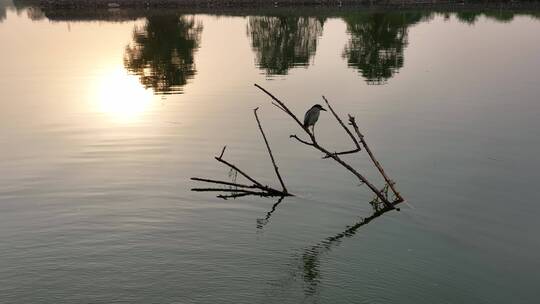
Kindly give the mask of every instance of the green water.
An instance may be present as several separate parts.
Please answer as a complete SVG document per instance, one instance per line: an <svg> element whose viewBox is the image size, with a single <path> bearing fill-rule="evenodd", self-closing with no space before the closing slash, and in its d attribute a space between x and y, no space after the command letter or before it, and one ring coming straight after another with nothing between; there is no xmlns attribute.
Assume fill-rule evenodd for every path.
<svg viewBox="0 0 540 304"><path fill-rule="evenodd" d="M537 12L486 11L434 12L321 11L319 15L280 12L255 15L246 12L215 15L184 12L112 10L94 11L42 10L17 2L1 1L0 14L0 303L536 303L540 268L538 236L540 149L540 22ZM325 94L341 114L353 113L376 155L407 200L400 212L390 212L361 227L353 226L371 214L371 194L346 171L322 155L289 139L298 129L252 83L258 83L283 99L300 116ZM251 111L257 107L288 189L295 194L273 208L278 199L249 197L225 201L210 193L191 193L193 176L229 179L229 171L212 158L227 144L226 158L266 184L279 186ZM350 143L330 115L323 113L317 124L318 141L335 150L350 149ZM343 157L381 187L382 183L365 154Z"/></svg>

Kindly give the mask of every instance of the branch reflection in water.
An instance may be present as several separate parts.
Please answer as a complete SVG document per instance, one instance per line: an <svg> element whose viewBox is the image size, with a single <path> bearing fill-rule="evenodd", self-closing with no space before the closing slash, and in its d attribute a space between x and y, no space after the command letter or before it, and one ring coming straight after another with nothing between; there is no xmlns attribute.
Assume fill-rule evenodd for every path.
<svg viewBox="0 0 540 304"><path fill-rule="evenodd" d="M272 215L276 210L277 208L282 202L285 197L283 196L279 198L277 202L272 205L271 209L266 215L264 218L259 218L256 220L257 226L255 226L259 229L261 229L267 224L268 224L270 219Z"/></svg>
<svg viewBox="0 0 540 304"><path fill-rule="evenodd" d="M320 268L321 264L320 260L323 255L328 253L333 249L340 244L343 239L352 237L356 235L360 228L370 223L375 219L383 215L392 210L396 210L398 204L405 202L402 200L396 200L387 183L381 191L387 200L392 202L392 206L386 206L376 195L369 203L374 211L368 216L363 218L349 226L344 230L331 236L325 238L313 245L300 250L300 253L296 252L293 256L295 262L289 264L291 267L285 277L269 284L271 286L279 286L275 292L284 292L283 288L287 289L287 286L295 285L299 278L302 279L304 295L307 297L312 297L317 295L319 291L321 279L321 273ZM272 216L283 201L283 196L270 208L265 217L257 219L257 229L262 229L268 224Z"/></svg>
<svg viewBox="0 0 540 304"><path fill-rule="evenodd" d="M320 257L324 254L332 250L335 246L339 245L342 239L346 237L353 237L361 227L368 224L375 219L390 211L395 210L396 209L383 204L378 197L374 197L370 204L373 208L373 212L370 216L363 218L359 221L349 226L343 231L332 236L326 238L314 245L303 250L301 258L302 272L303 281L305 282L304 291L308 297L317 293L321 277L319 268L320 266ZM389 196L389 186L387 183L381 191L389 201L393 201L392 206L395 206L404 201L392 199Z"/></svg>

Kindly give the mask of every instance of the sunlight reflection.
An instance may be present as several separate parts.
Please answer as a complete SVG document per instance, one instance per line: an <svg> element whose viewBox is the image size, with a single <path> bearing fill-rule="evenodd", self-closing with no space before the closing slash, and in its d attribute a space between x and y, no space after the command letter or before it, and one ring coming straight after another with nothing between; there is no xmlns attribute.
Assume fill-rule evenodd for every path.
<svg viewBox="0 0 540 304"><path fill-rule="evenodd" d="M136 76L130 75L121 67L112 70L99 79L95 92L96 92L95 100L97 104L98 111L104 113L109 114L115 121L122 122L130 122L141 116L144 112L148 110L152 101L153 93L151 89L146 89L142 87Z"/></svg>

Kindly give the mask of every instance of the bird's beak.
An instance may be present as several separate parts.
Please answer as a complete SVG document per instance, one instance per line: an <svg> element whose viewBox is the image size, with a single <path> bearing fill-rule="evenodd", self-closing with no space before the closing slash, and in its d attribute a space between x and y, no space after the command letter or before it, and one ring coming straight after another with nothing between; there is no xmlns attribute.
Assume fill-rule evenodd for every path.
<svg viewBox="0 0 540 304"><path fill-rule="evenodd" d="M327 111L327 110L321 107L321 109L319 110L323 111Z"/></svg>

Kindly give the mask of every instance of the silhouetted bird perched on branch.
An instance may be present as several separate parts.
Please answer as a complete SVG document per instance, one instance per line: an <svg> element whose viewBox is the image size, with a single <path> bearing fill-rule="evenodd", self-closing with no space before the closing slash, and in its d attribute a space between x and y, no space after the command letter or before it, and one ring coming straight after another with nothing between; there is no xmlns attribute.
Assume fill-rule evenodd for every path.
<svg viewBox="0 0 540 304"><path fill-rule="evenodd" d="M320 104L316 104L310 108L306 113L304 119L304 127L309 129L310 126L313 126L313 134L314 132L314 126L315 124L318 120L320 113L320 111L326 111Z"/></svg>

